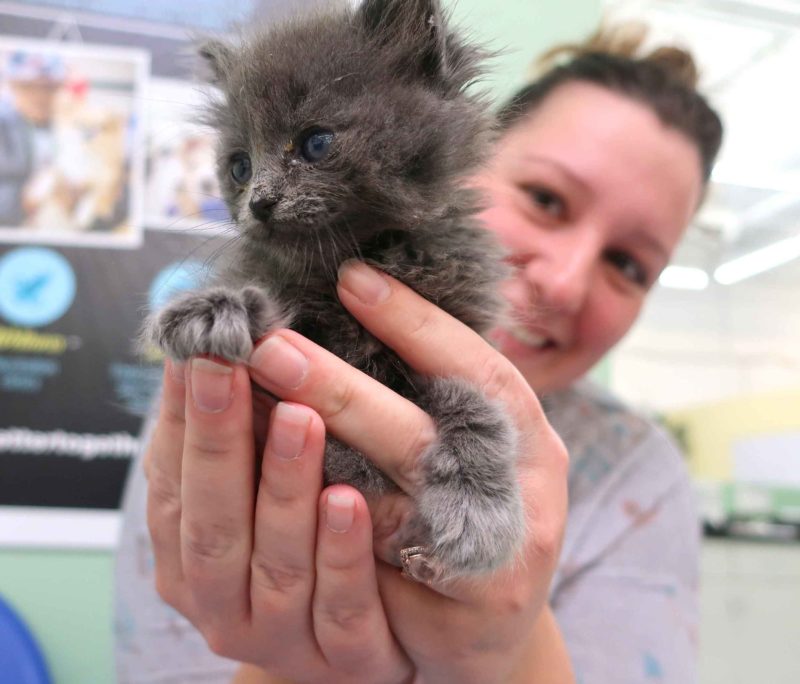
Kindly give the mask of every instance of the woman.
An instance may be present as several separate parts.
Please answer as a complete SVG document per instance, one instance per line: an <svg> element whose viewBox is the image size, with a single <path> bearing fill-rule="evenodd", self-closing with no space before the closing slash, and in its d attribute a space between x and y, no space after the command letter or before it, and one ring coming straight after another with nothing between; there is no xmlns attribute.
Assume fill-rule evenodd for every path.
<svg viewBox="0 0 800 684"><path fill-rule="evenodd" d="M722 136L719 120L695 91L691 58L678 50L662 50L640 60L632 56L640 41L600 36L516 96L500 113L505 130L491 164L476 181L490 200L482 218L508 248L515 275L503 287L516 321L495 333L496 349L401 284L359 263L342 265L338 295L351 313L420 372L462 376L508 406L521 433L520 476L528 511L529 536L520 562L487 578L430 586L414 552L405 555L405 576L383 561L398 556L394 535L408 511L404 496L385 498L369 511L361 494L343 484L319 491L325 428L361 450L408 492L414 488L415 459L434 434L429 416L295 333L281 330L260 343L247 370L196 360L185 368L167 367L162 405L144 465L149 479L148 517L160 596L198 627L212 652L254 665L240 668L236 682L590 682L693 681L698 524L681 458L658 429L577 381L627 332L700 202ZM228 681L236 664L208 655L204 641L185 619L144 598L153 575L145 525L132 522L124 539L119 587L120 681ZM271 413L262 479L255 483L252 429L264 412L251 406L250 378L282 399ZM142 481L135 479L126 503L129 510L145 498ZM125 575L125 558L134 558L139 543L140 576ZM257 503L241 495L258 486Z"/></svg>

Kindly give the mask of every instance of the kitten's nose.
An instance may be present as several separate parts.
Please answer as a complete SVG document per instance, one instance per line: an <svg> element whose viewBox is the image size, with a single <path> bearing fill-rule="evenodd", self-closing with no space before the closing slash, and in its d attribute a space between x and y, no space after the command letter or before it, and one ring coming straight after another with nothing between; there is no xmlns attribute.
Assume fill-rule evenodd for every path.
<svg viewBox="0 0 800 684"><path fill-rule="evenodd" d="M276 196L264 196L256 199L252 199L249 204L249 207L254 216L259 220L265 222L269 220L271 216L274 207L278 202L280 198Z"/></svg>

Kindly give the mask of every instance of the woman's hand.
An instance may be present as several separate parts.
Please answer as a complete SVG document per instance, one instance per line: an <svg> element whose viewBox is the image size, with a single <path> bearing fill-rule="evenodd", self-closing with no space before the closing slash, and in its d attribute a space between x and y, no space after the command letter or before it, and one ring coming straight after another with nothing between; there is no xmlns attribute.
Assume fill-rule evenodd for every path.
<svg viewBox="0 0 800 684"><path fill-rule="evenodd" d="M245 368L219 365L201 358L182 368L167 364L160 416L144 462L148 481L148 523L155 551L157 588L161 597L195 624L216 654L251 663L296 682L408 682L413 668L390 632L378 592L369 513L363 498L353 488L338 486L321 493L324 426L318 414L302 405L283 403L272 409L260 394L251 399L251 383ZM259 474L254 442L264 442L266 419L271 422ZM261 404L256 411L255 441L252 400Z"/></svg>
<svg viewBox="0 0 800 684"><path fill-rule="evenodd" d="M372 503L372 528L364 499L349 487L337 486L320 493L323 428L366 454L408 494L414 493L418 457L435 436L435 425L421 409L294 332L280 330L261 343L250 360L252 379L284 401L272 414L260 482L256 483L251 401L246 373L237 367L228 374L197 360L186 374L185 405L182 385L168 374L162 411L147 463L150 481L149 520L155 547L159 590L163 597L196 624L217 653L254 664L293 681L379 682L410 681L447 683L527 681L541 663L530 663L534 637L552 622L545 606L565 521L567 459L563 445L549 426L531 389L510 363L472 331L396 281L361 266L345 270L339 292L342 302L363 324L421 373L463 377L504 403L521 433L518 474L527 508L528 536L523 553L513 565L492 575L431 586L411 581L384 561L397 562L401 530L411 512L410 498L401 492ZM296 454L298 444L304 444L298 459L283 460L279 453ZM308 419L305 439L297 425ZM258 488L257 501L245 494Z"/></svg>
<svg viewBox="0 0 800 684"><path fill-rule="evenodd" d="M563 444L546 421L536 397L515 367L474 332L398 282L360 264L343 269L339 290L340 299L362 324L422 374L463 377L506 406L521 435L517 468L527 510L528 532L524 551L514 564L494 574L432 586L407 580L394 566L379 562L377 568L380 595L392 630L425 683L508 682L520 667L536 630L547 624L546 601L560 546L566 514L567 455ZM253 354L251 374L257 383L281 398L309 406L320 415L330 433L361 451L411 496L415 492L419 456L435 436L435 426L422 410L294 332L280 330L261 344ZM400 493L372 503L376 553L385 561L397 562L400 529L411 512L410 498ZM349 597L372 592L353 585L346 591ZM266 518L258 518L257 526L267 524Z"/></svg>

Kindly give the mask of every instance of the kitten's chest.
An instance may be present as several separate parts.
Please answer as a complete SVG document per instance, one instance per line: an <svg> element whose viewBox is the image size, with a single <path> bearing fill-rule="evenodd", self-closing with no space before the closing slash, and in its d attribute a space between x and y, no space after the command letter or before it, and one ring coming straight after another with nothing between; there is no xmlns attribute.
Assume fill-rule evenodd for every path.
<svg viewBox="0 0 800 684"><path fill-rule="evenodd" d="M323 301L309 301L298 311L292 328L353 366L404 396L409 396L413 389L410 371L404 362L392 351L365 329L344 308L337 299L327 298Z"/></svg>

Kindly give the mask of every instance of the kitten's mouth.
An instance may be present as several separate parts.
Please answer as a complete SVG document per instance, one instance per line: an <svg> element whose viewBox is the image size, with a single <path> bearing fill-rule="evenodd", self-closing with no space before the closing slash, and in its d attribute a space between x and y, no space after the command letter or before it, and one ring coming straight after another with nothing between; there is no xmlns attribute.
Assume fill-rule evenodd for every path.
<svg viewBox="0 0 800 684"><path fill-rule="evenodd" d="M303 227L293 222L286 222L277 217L272 217L267 220L253 220L250 226L251 232L260 237L269 239L280 236L288 237L294 235L298 235L298 231Z"/></svg>

